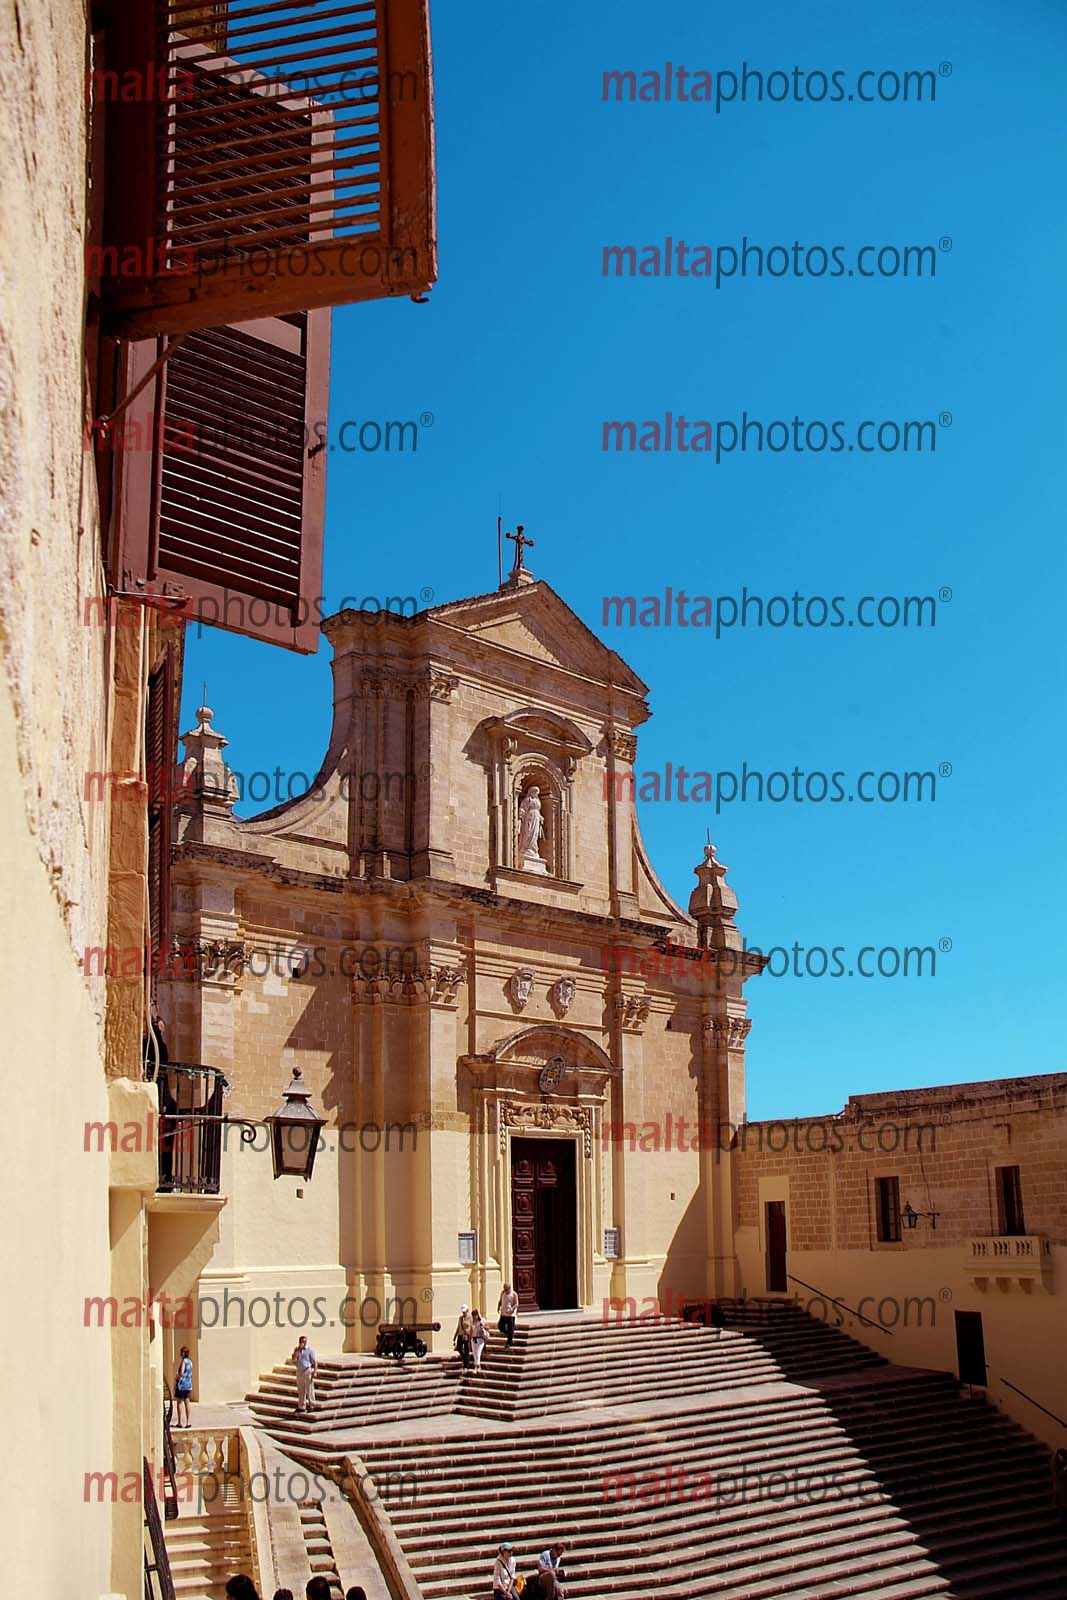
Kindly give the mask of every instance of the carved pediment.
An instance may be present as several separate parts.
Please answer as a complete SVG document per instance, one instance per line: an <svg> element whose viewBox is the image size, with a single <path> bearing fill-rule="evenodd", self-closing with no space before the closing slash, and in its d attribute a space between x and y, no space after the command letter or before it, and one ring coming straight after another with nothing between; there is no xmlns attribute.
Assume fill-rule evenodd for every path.
<svg viewBox="0 0 1067 1600"><path fill-rule="evenodd" d="M618 1070L604 1050L584 1033L551 1024L534 1024L500 1041L486 1053L462 1058L462 1064L480 1079L484 1088L504 1089L530 1096L540 1093L556 1093L603 1096L608 1078L618 1076ZM549 1075L556 1081L551 1088L540 1087L549 1081Z"/></svg>
<svg viewBox="0 0 1067 1600"><path fill-rule="evenodd" d="M593 747L591 741L574 722L556 713L542 708L524 708L486 723L486 731L492 739L505 743L515 750L541 750L574 761L590 753Z"/></svg>
<svg viewBox="0 0 1067 1600"><path fill-rule="evenodd" d="M431 619L437 618L466 633L468 637L571 672L576 671L598 683L611 683L643 702L648 687L618 655L599 638L545 581L539 580L519 590L504 588L491 593L430 608L427 614ZM645 719L637 706L634 721Z"/></svg>

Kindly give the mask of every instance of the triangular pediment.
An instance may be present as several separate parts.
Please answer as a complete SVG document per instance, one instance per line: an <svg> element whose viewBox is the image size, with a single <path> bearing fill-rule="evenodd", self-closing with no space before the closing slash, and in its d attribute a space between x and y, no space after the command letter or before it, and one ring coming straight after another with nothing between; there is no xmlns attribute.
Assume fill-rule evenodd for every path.
<svg viewBox="0 0 1067 1600"><path fill-rule="evenodd" d="M524 587L461 600L430 608L426 615L460 629L472 636L531 659L570 670L643 696L648 692L645 684L615 651L606 646L546 582L538 581Z"/></svg>

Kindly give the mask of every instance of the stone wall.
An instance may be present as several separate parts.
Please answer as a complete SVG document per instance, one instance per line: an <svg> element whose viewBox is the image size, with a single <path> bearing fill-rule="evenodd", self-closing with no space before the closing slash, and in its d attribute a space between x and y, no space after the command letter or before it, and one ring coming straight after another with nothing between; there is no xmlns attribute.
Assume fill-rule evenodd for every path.
<svg viewBox="0 0 1067 1600"><path fill-rule="evenodd" d="M109 1116L103 1064L104 985L83 979L80 955L106 927L107 864L105 816L83 801L84 772L108 767L107 640L103 629L84 626L83 601L100 592L100 534L92 466L82 447L87 404L83 368L86 147L86 15L83 0L17 0L0 8L0 224L6 264L0 283L0 876L7 919L0 979L5 1104L25 1125L8 1130L4 1167L5 1213L0 1259L13 1344L20 1353L5 1391L5 1432L16 1447L4 1451L0 1490L5 1507L4 1584L10 1593L62 1593L76 1573L78 1591L94 1597L112 1589L112 1507L85 1501L83 1475L112 1465L111 1343L107 1332L83 1327L84 1298L110 1292L108 1157L84 1152L84 1124Z"/></svg>
<svg viewBox="0 0 1067 1600"><path fill-rule="evenodd" d="M1067 1074L1047 1075L853 1097L838 1116L743 1125L728 1156L735 1172L736 1238L744 1288L750 1296L766 1293L766 1204L778 1200L786 1204L788 1295L898 1363L958 1370L957 1315L981 1314L990 1396L1032 1431L1058 1444L1062 1430L1050 1415L1067 1420L1067 1388L1061 1354L1067 1330ZM897 1243L878 1239L876 1179L897 1177L900 1202L920 1214L913 1227L902 1225ZM1019 1167L1026 1233L1018 1239L1002 1235L997 1168Z"/></svg>

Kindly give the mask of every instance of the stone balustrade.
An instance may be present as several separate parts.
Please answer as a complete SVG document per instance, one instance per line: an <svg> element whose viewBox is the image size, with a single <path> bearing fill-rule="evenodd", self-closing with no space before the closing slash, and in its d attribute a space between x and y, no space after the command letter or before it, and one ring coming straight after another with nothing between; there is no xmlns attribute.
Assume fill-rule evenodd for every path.
<svg viewBox="0 0 1067 1600"><path fill-rule="evenodd" d="M1005 1290L1016 1284L1027 1292L1036 1284L1052 1292L1052 1257L1049 1239L1038 1235L995 1235L991 1236L972 1236L968 1245L966 1269L979 1288L985 1289L992 1281Z"/></svg>

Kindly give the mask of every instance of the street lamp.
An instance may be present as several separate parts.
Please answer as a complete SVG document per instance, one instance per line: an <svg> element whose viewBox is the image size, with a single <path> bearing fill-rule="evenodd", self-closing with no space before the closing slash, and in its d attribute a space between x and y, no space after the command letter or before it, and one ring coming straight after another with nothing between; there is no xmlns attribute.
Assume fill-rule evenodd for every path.
<svg viewBox="0 0 1067 1600"><path fill-rule="evenodd" d="M284 1093L282 1106L265 1122L270 1131L274 1172L274 1177L290 1176L306 1180L311 1178L321 1129L325 1125L309 1104L311 1092L303 1082L300 1068L296 1067L290 1084Z"/></svg>
<svg viewBox="0 0 1067 1600"><path fill-rule="evenodd" d="M268 1130L275 1179L287 1175L304 1181L311 1178L321 1130L326 1123L310 1105L311 1090L303 1083L301 1069L295 1068L281 1106L273 1115L260 1120L221 1113L222 1094L230 1085L217 1069L180 1063L161 1064L158 1079L160 1098L159 1138L161 1190L218 1193L223 1128L239 1127L242 1145L255 1146L258 1129ZM182 1082L193 1083L193 1105L182 1107L171 1080L172 1074L183 1074ZM209 1076L213 1084L207 1097L197 1101L195 1085ZM187 1158L179 1162L180 1171L174 1166L179 1154Z"/></svg>
<svg viewBox="0 0 1067 1600"><path fill-rule="evenodd" d="M915 1211L908 1200L902 1209L901 1214L906 1226L910 1229L915 1229L920 1218L926 1217L930 1222L931 1229L936 1230L936 1222L940 1213L932 1210L928 1212Z"/></svg>

